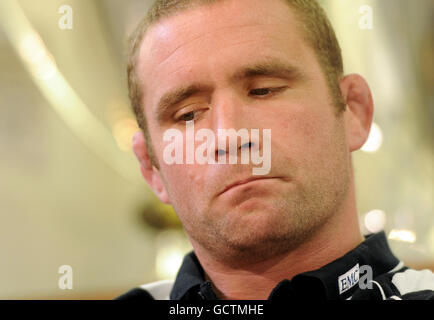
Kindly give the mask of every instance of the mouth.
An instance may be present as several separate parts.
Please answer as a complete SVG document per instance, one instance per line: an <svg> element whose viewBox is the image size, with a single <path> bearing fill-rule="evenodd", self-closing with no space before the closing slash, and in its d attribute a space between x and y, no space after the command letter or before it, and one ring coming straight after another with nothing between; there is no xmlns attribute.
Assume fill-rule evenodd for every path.
<svg viewBox="0 0 434 320"><path fill-rule="evenodd" d="M246 179L237 181L225 187L218 195L219 196L224 193L233 188L238 186L243 185L250 183L254 181L263 180L276 179L276 177L253 177Z"/></svg>

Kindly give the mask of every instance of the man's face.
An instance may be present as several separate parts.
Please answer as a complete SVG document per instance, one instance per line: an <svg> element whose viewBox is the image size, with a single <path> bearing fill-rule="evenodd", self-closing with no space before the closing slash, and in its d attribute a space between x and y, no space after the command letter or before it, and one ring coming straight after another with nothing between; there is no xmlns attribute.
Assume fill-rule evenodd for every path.
<svg viewBox="0 0 434 320"><path fill-rule="evenodd" d="M279 0L230 0L189 10L163 20L150 28L143 42L140 53L138 71L142 80L144 95L143 105L154 150L160 166L159 174L170 201L180 218L194 246L199 246L222 256L248 251L257 254L281 252L308 236L338 211L347 194L350 176L350 158L342 116L337 116L326 81L314 52L304 39L292 9ZM222 193L228 185L252 177L252 165L183 164L169 165L163 160L163 152L168 143L163 141L164 132L169 129L177 129L185 133L185 121L194 119L195 131L205 128L210 129L217 135L217 129L271 129L271 170L264 178L234 187ZM180 89L195 87L181 99L161 110L159 104L163 96Z"/></svg>

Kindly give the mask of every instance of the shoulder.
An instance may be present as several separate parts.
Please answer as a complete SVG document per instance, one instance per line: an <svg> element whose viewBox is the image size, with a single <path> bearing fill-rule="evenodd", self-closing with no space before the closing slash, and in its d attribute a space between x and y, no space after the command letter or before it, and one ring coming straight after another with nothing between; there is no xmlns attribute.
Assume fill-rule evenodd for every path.
<svg viewBox="0 0 434 320"><path fill-rule="evenodd" d="M115 299L116 300L170 300L170 293L173 287L174 280L163 280L161 281L154 282L142 285L134 288L124 293Z"/></svg>
<svg viewBox="0 0 434 320"><path fill-rule="evenodd" d="M355 293L351 298L353 300L434 300L434 273L428 269L422 270L415 270L407 267L404 267L396 271L383 274L367 282L365 286L357 291Z"/></svg>
<svg viewBox="0 0 434 320"><path fill-rule="evenodd" d="M395 287L399 293L402 299L425 299L429 298L434 300L434 273L430 270L426 269L422 270L407 269L401 272L395 272L391 277L391 282Z"/></svg>

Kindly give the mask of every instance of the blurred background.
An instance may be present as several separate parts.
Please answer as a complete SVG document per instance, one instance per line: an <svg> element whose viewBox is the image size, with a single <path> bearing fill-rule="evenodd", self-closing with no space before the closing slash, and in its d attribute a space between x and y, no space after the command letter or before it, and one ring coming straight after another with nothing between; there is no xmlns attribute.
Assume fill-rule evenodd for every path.
<svg viewBox="0 0 434 320"><path fill-rule="evenodd" d="M0 0L0 299L111 299L135 286L156 280L174 278L183 256L191 247L171 207L160 204L142 178L130 146L131 137L138 128L127 98L125 66L126 39L151 4L151 0ZM358 72L367 79L374 94L375 116L370 138L362 150L354 154L357 197L361 228L364 234L385 230L393 250L409 267L434 269L433 159L434 155L434 2L430 0L331 0L322 2L335 28L343 50L346 73ZM67 265L73 269L73 289L59 289L60 267Z"/></svg>

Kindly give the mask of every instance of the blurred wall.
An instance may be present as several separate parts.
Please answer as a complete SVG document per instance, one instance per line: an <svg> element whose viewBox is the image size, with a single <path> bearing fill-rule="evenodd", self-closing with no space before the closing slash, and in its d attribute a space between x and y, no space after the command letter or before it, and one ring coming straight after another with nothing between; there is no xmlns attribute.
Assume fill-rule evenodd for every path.
<svg viewBox="0 0 434 320"><path fill-rule="evenodd" d="M136 285L162 278L173 277L182 256L190 247L171 209L159 204L143 180L129 146L130 139L137 127L128 105L125 74L125 39L149 6L149 1L81 0L56 1L2 0L0 6L0 251L0 299L79 298L112 298ZM335 28L343 50L346 72L358 72L368 80L374 93L376 130L370 141L370 152L360 151L354 155L358 205L363 233L383 229L389 234L392 249L409 265L427 267L434 266L433 169L433 122L434 118L433 91L434 3L430 0L409 1L405 0L359 1L334 0L323 2ZM73 290L59 289L59 268L68 264L73 270ZM73 29L60 29L59 20L69 12L59 10L64 4L72 9ZM369 29L369 8L372 8L372 25Z"/></svg>

